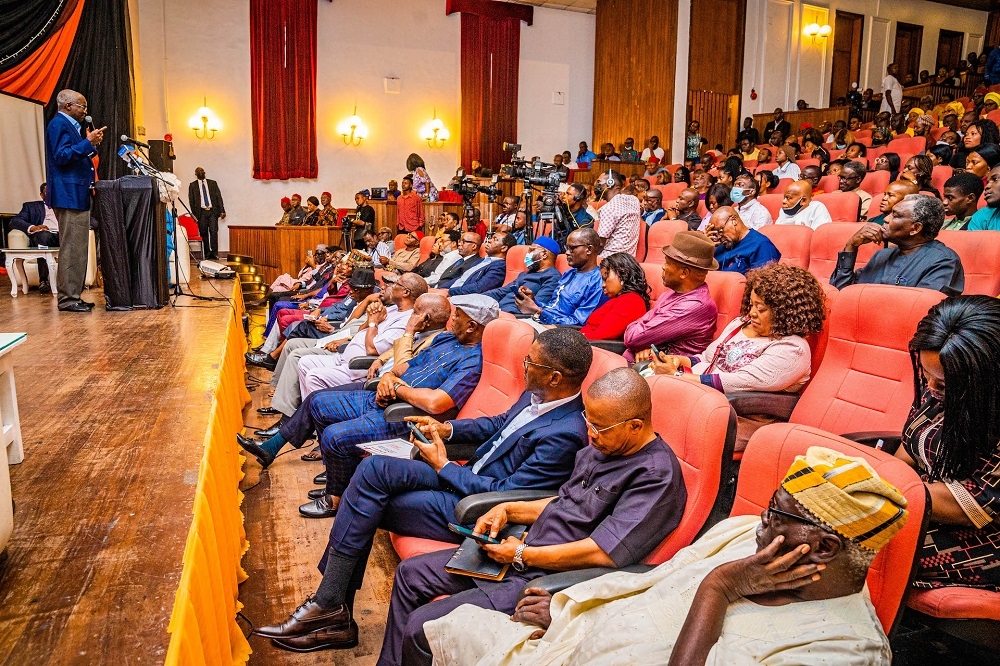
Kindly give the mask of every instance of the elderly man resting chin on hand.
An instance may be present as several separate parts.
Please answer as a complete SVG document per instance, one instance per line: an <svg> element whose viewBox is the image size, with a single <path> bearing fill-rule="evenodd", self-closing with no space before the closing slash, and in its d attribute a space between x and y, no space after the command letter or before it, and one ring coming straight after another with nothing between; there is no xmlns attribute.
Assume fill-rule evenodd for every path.
<svg viewBox="0 0 1000 666"><path fill-rule="evenodd" d="M678 552L671 560L644 574L614 573L585 582L551 596L538 588L529 588L511 616L465 605L423 627L436 665L651 663L674 665L788 663L891 664L890 648L865 588L866 574L876 554L907 522L906 499L863 460L815 446L796 459L761 517L737 516L720 522L693 545Z"/></svg>

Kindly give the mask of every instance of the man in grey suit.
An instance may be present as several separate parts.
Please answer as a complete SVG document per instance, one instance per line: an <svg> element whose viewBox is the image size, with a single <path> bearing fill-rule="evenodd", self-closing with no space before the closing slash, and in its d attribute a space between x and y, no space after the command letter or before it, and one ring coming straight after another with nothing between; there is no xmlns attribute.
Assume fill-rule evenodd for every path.
<svg viewBox="0 0 1000 666"><path fill-rule="evenodd" d="M202 240L204 257L208 259L218 259L218 224L220 219L226 219L226 214L222 196L216 180L206 179L205 171L201 166L195 169L196 179L189 184L188 200L192 215L196 218Z"/></svg>

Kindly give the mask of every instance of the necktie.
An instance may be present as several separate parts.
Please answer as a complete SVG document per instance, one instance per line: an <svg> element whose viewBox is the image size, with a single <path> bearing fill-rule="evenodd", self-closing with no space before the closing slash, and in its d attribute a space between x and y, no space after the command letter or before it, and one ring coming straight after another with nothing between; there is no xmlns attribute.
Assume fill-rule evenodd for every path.
<svg viewBox="0 0 1000 666"><path fill-rule="evenodd" d="M207 189L206 181L202 180L201 182L202 200L202 204L204 208L210 208L211 206Z"/></svg>

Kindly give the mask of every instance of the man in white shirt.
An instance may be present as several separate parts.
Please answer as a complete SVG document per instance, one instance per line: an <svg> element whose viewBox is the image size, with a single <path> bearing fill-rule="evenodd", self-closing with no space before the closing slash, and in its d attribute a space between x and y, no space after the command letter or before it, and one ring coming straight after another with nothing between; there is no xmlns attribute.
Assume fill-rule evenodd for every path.
<svg viewBox="0 0 1000 666"><path fill-rule="evenodd" d="M770 211L757 200L759 185L752 175L748 173L742 173L736 179L730 195L741 218L746 227L757 230L774 222Z"/></svg>
<svg viewBox="0 0 1000 666"><path fill-rule="evenodd" d="M655 135L650 137L648 143L648 147L644 149L639 160L648 163L652 157L656 158L657 163L662 163L665 156L665 153L663 148L659 146L659 137Z"/></svg>
<svg viewBox="0 0 1000 666"><path fill-rule="evenodd" d="M53 210L46 202L46 183L41 183L40 192L41 201L24 202L21 210L9 223L11 230L20 230L29 237L29 247L59 247L59 232L58 221ZM48 266L44 259L37 260L39 280L39 292L44 293L50 290L50 286L48 278Z"/></svg>
<svg viewBox="0 0 1000 666"><path fill-rule="evenodd" d="M641 215L641 208L638 198L630 194L621 193L626 178L620 173L609 169L601 174L594 188L595 197L599 201L603 199L607 202L597 211L597 233L606 241L599 258L605 257L616 252L624 252L632 255L636 254L640 230L644 225Z"/></svg>
<svg viewBox="0 0 1000 666"><path fill-rule="evenodd" d="M519 198L512 196L506 196L503 200L500 212L495 219L493 227L495 230L502 225L506 225L513 228L516 220L516 214L518 210Z"/></svg>
<svg viewBox="0 0 1000 666"><path fill-rule="evenodd" d="M441 255L441 260L427 278L427 282L430 287L435 287L440 280L442 274L450 267L461 258L458 248L458 241L461 237L461 233L454 229L447 231L437 242L438 244L435 249Z"/></svg>
<svg viewBox="0 0 1000 666"><path fill-rule="evenodd" d="M895 115L901 107L902 95L902 87L896 77L898 73L898 66L895 63L888 65L886 77L882 80L882 87L883 95L880 112L889 112Z"/></svg>
<svg viewBox="0 0 1000 666"><path fill-rule="evenodd" d="M823 224L833 221L828 210L821 202L812 201L812 185L807 181L797 181L788 186L783 196L781 211L775 224L795 224L808 226L814 230Z"/></svg>

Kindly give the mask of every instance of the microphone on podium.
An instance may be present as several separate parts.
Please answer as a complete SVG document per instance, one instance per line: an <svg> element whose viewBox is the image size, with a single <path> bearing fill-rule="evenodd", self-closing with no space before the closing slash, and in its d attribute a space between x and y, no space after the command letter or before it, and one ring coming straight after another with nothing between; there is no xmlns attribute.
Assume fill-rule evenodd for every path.
<svg viewBox="0 0 1000 666"><path fill-rule="evenodd" d="M124 143L149 149L150 148L149 144L132 138L122 133L120 140Z"/></svg>

